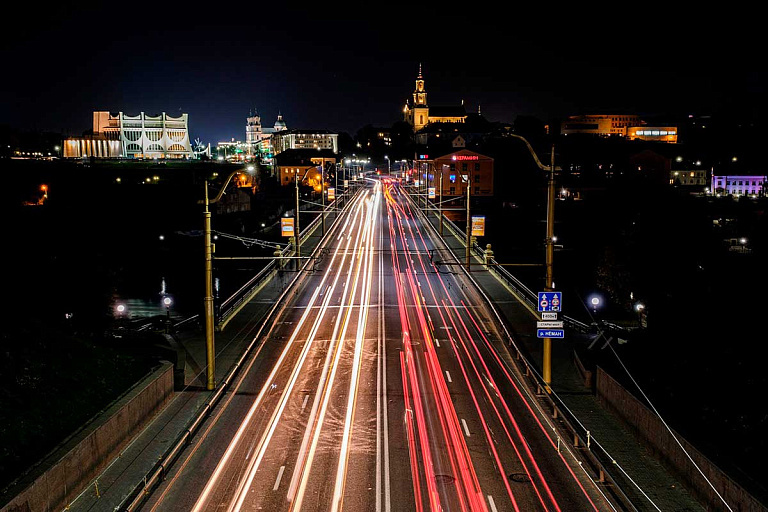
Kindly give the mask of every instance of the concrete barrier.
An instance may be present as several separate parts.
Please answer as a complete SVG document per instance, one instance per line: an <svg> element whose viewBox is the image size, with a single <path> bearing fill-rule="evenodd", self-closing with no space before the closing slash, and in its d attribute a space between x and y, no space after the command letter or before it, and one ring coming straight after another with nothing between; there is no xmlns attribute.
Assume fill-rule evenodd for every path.
<svg viewBox="0 0 768 512"><path fill-rule="evenodd" d="M676 432L670 433L659 417L601 368L598 365L596 376L596 391L599 401L625 422L637 437L651 450L655 457L659 460L675 474L708 510L728 510L716 493L719 493L732 510L755 512L768 512L768 507L743 488ZM701 471L697 469L685 453L686 451ZM708 478L703 478L702 473Z"/></svg>
<svg viewBox="0 0 768 512"><path fill-rule="evenodd" d="M159 368L143 379L105 410L48 456L33 470L21 478L5 491L14 497L3 506L0 512L42 511L63 510L88 486L125 447L131 440L173 397L174 383L174 364L165 361Z"/></svg>

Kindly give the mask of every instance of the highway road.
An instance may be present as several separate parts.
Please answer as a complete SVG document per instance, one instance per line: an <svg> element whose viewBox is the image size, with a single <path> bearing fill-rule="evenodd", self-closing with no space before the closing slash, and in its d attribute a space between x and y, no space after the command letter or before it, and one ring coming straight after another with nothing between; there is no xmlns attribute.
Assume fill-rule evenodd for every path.
<svg viewBox="0 0 768 512"><path fill-rule="evenodd" d="M526 388L505 348L504 336L495 316L465 276L460 264L435 267L430 258L437 253L444 262L451 257L422 220L398 183L375 179L349 203L299 277L290 300L285 301L241 375L142 510L395 511L578 511L614 509L569 450L562 448L550 418L540 408L534 394Z"/></svg>

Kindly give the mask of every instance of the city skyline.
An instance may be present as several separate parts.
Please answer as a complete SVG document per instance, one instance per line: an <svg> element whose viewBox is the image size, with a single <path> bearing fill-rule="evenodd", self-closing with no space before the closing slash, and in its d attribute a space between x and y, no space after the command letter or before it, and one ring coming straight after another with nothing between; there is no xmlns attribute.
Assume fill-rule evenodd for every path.
<svg viewBox="0 0 768 512"><path fill-rule="evenodd" d="M729 13L708 21L664 12L634 13L630 20L576 11L557 16L531 10L505 15L492 11L458 14L445 9L417 11L392 8L374 15L311 8L299 10L267 7L246 11L236 7L210 15L198 12L172 21L156 15L139 20L125 19L118 8L96 4L50 8L38 14L17 5L13 28L2 36L2 59L14 69L0 90L4 98L0 122L15 128L80 134L90 128L92 111L101 110L131 114L189 113L190 137L209 143L244 138L247 113L255 108L262 117L262 126L271 126L281 113L289 128L330 130L352 134L365 125L388 126L402 119L402 108L411 94L421 64L431 105L457 105L463 102L468 113L480 110L488 120L512 123L518 115L539 117L542 121L578 114L703 115L724 111L754 114L764 111L765 72L752 65L751 52L758 34L743 20L729 25Z"/></svg>

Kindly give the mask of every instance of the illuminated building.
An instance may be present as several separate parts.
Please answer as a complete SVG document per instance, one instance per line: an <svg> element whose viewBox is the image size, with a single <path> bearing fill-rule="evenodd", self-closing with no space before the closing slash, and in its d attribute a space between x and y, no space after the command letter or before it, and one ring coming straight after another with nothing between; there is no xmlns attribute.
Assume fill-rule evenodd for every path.
<svg viewBox="0 0 768 512"><path fill-rule="evenodd" d="M120 142L122 152L121 156L127 158L166 158L170 159L191 158L193 154L189 138L188 125L188 114L184 113L177 117L171 117L165 113L155 116L150 116L142 112L136 116L130 116L121 112L114 114L104 111L93 112L93 137Z"/></svg>
<svg viewBox="0 0 768 512"><path fill-rule="evenodd" d="M736 196L764 196L764 187L768 180L768 176L764 175L750 175L718 176L713 175L711 182L711 193L716 195L725 194Z"/></svg>
<svg viewBox="0 0 768 512"><path fill-rule="evenodd" d="M471 183L470 196L484 197L493 196L494 159L490 157L468 150L463 149L434 159L428 177L429 186L435 186L437 195L440 195L440 175L442 169L442 196L461 196L466 194L466 185L461 176L468 176Z"/></svg>
<svg viewBox="0 0 768 512"><path fill-rule="evenodd" d="M635 126L626 127L626 137L630 140L638 140L653 141L671 143L677 143L678 137L678 132L676 127L667 126L663 127Z"/></svg>
<svg viewBox="0 0 768 512"><path fill-rule="evenodd" d="M273 128L262 127L260 116L255 111L251 111L247 117L246 128L246 137L244 142L233 138L229 141L218 142L216 149L218 157L230 161L234 160L241 161L251 160L259 156L261 157L261 162L267 164L271 164L274 151L272 144L272 136L276 133L286 130L286 124L279 114Z"/></svg>
<svg viewBox="0 0 768 512"><path fill-rule="evenodd" d="M335 154L329 150L313 150L291 149L280 153L275 157L276 163L276 173L281 185L294 185L296 178L303 179L302 183L313 187L320 192L321 172L320 167L326 169L335 164L337 160Z"/></svg>
<svg viewBox="0 0 768 512"><path fill-rule="evenodd" d="M431 123L463 123L467 115L464 109L463 103L459 106L441 106L429 107L427 101L427 94L422 73L421 65L420 65L415 87L412 104L407 101L403 111L404 117L404 121L410 124L413 128L414 132L417 132L426 126Z"/></svg>
<svg viewBox="0 0 768 512"><path fill-rule="evenodd" d="M68 138L64 140L62 157L67 158L81 158L85 157L104 158L119 158L123 156L121 142L117 140L108 140L103 138L99 139L91 137L89 138Z"/></svg>
<svg viewBox="0 0 768 512"><path fill-rule="evenodd" d="M338 134L330 132L326 130L298 130L294 129L277 131L271 136L272 146L276 155L284 151L292 149L305 149L330 150L334 153L338 153Z"/></svg>
<svg viewBox="0 0 768 512"><path fill-rule="evenodd" d="M670 177L669 181L670 185L706 187L708 180L709 171L705 169L692 169L688 170L678 170L670 171Z"/></svg>
<svg viewBox="0 0 768 512"><path fill-rule="evenodd" d="M561 123L561 134L565 135L574 134L589 134L603 136L626 136L628 127L640 127L644 124L638 115L581 115L579 116L571 116Z"/></svg>

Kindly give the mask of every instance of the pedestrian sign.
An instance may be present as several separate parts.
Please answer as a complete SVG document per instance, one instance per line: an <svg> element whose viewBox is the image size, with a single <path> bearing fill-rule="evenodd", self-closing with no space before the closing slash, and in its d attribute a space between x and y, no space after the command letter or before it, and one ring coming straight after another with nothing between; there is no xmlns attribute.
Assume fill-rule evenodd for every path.
<svg viewBox="0 0 768 512"><path fill-rule="evenodd" d="M550 292L538 292L538 312L557 312L561 311L562 296L561 292L554 291Z"/></svg>

